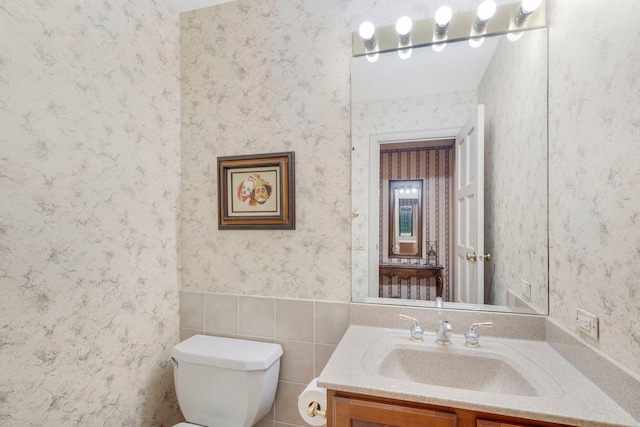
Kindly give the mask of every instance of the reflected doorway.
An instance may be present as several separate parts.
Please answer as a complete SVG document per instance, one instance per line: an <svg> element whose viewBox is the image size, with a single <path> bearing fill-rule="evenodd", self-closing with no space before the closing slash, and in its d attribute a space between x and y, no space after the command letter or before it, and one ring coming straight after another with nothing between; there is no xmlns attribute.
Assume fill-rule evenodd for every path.
<svg viewBox="0 0 640 427"><path fill-rule="evenodd" d="M392 142L379 144L379 193L378 212L380 220L378 234L378 273L377 281L379 297L390 298L433 300L439 293L445 301L454 301L452 280L454 250L455 200L455 139L442 139ZM438 271L420 275L386 274L390 266L437 267ZM419 188L419 194L406 199L395 197L402 188Z"/></svg>

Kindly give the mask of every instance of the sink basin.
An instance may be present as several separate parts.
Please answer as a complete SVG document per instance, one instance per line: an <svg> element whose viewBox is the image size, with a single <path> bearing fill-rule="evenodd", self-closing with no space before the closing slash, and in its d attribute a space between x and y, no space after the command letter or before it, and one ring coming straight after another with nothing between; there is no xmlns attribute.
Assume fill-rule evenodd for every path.
<svg viewBox="0 0 640 427"><path fill-rule="evenodd" d="M438 386L512 395L531 396L537 396L538 392L513 366L497 355L488 353L472 353L472 350L424 347L415 346L408 348L394 348L388 352L376 369L378 374L389 378Z"/></svg>
<svg viewBox="0 0 640 427"><path fill-rule="evenodd" d="M524 352L512 345L493 338L483 338L479 348L469 348L461 344L458 338L452 346L443 346L435 343L435 335L426 334L423 342L410 341L407 333L397 333L388 331L379 335L362 353L361 366L364 371L390 383L396 385L392 388L416 389L437 387L463 392L491 393L497 396L501 395L526 398L561 394L557 382L542 369Z"/></svg>

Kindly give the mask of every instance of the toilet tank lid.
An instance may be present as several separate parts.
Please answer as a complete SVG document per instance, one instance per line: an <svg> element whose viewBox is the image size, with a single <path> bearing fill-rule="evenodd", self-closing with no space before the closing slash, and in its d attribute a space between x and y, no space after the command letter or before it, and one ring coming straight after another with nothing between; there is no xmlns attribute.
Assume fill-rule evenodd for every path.
<svg viewBox="0 0 640 427"><path fill-rule="evenodd" d="M203 335L195 335L181 342L173 347L171 356L179 362L187 362L197 364L213 366L228 369L245 371L264 370L270 367L283 353L282 347L278 344Z"/></svg>

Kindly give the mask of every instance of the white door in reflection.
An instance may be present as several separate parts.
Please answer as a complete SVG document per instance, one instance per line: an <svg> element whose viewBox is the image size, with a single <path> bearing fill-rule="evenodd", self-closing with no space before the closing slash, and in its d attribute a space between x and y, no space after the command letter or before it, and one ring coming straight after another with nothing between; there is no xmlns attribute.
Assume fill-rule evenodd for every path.
<svg viewBox="0 0 640 427"><path fill-rule="evenodd" d="M456 252L454 260L454 295L456 302L479 304L484 304L484 232L483 228L484 224L484 105L478 105L477 113L472 115L457 135L455 144L456 152Z"/></svg>

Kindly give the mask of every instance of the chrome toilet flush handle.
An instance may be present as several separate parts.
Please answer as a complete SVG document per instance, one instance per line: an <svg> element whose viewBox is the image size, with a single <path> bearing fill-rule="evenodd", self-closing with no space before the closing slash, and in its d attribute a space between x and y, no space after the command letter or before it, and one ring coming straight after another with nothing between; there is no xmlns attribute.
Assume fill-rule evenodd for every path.
<svg viewBox="0 0 640 427"><path fill-rule="evenodd" d="M403 314L400 314L399 317L405 319L413 321L414 323L410 331L411 336L411 340L416 341L423 341L423 337L424 331L417 320L417 319L407 316Z"/></svg>
<svg viewBox="0 0 640 427"><path fill-rule="evenodd" d="M177 369L179 366L178 361L173 357L172 356L169 360L169 362L174 369Z"/></svg>

